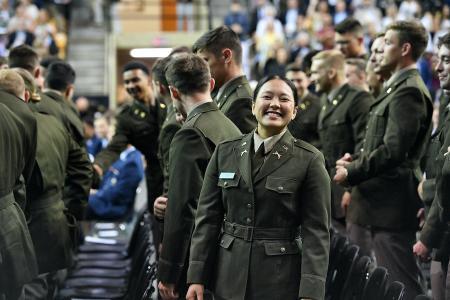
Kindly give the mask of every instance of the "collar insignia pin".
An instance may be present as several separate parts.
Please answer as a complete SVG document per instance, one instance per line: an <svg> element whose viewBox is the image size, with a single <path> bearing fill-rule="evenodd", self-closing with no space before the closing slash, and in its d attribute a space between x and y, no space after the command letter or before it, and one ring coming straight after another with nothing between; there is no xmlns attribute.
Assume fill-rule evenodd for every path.
<svg viewBox="0 0 450 300"><path fill-rule="evenodd" d="M241 157L246 153L249 151L245 150L241 152Z"/></svg>
<svg viewBox="0 0 450 300"><path fill-rule="evenodd" d="M278 153L278 151L277 151L272 154L277 156L277 159L280 159L282 155Z"/></svg>

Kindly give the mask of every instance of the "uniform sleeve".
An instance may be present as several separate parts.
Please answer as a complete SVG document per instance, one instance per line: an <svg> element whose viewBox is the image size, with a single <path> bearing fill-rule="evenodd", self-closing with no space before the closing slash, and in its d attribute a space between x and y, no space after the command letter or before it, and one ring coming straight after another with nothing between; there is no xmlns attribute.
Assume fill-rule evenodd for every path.
<svg viewBox="0 0 450 300"><path fill-rule="evenodd" d="M360 92L353 101L352 106L349 112L352 125L352 130L353 136L355 140L355 147L353 153L355 155L359 155L360 151L363 146L367 123L370 106L373 101L373 97L369 93L365 92Z"/></svg>
<svg viewBox="0 0 450 300"><path fill-rule="evenodd" d="M92 165L90 161L85 148L80 146L74 141L72 137L68 136L69 144L69 152L66 171L66 179L63 199L70 213L74 215L78 219L82 219L89 195L89 193L92 183L93 172Z"/></svg>
<svg viewBox="0 0 450 300"><path fill-rule="evenodd" d="M331 196L330 179L325 168L325 162L322 154L317 154L313 159L308 167L307 174L302 186L302 191L300 195L301 207L301 221L302 253L301 276L299 294L299 298L324 299L325 291L325 283L328 267L330 240L329 228L330 224Z"/></svg>
<svg viewBox="0 0 450 300"><path fill-rule="evenodd" d="M180 124L170 124L165 127L161 133L160 146L162 164L162 168L164 179L164 189L165 193L168 189L169 181L169 157L170 145L175 135L180 128Z"/></svg>
<svg viewBox="0 0 450 300"><path fill-rule="evenodd" d="M257 126L256 120L252 113L251 100L248 98L239 98L234 100L229 109L226 113L226 116L238 127L241 132L245 134L250 132Z"/></svg>
<svg viewBox="0 0 450 300"><path fill-rule="evenodd" d="M401 165L408 157L408 153L413 147L418 135L422 129L422 125L427 118L427 110L420 91L417 88L410 87L399 90L388 107L387 123L382 143L370 152L363 152L359 158L347 167L348 173L348 182L352 185L356 185L362 182Z"/></svg>
<svg viewBox="0 0 450 300"><path fill-rule="evenodd" d="M440 207L439 209L438 199L435 198L433 202L429 212L427 216L426 221L421 231L419 240L429 248L429 249L434 248L438 248L442 237L443 229L443 225L440 221L439 217Z"/></svg>
<svg viewBox="0 0 450 300"><path fill-rule="evenodd" d="M185 263L187 262L191 236L194 226L194 220L198 199L202 186L204 173L211 155L211 151L208 147L207 143L199 131L195 129L182 129L175 135L170 148L170 153L169 170L170 174L169 183L168 203L165 216L163 246L159 262L158 275L158 279L165 283L178 283L182 273L186 268Z"/></svg>
<svg viewBox="0 0 450 300"><path fill-rule="evenodd" d="M224 214L224 208L222 203L221 188L217 186L218 180L218 158L219 146L218 146L211 159L206 172L203 186L201 192L195 220L195 227L192 239L190 251L189 267L186 281L190 284L194 283L205 284L210 277L211 279L212 268L216 252L217 239L220 233Z"/></svg>
<svg viewBox="0 0 450 300"><path fill-rule="evenodd" d="M105 173L109 167L117 160L118 160L121 152L126 149L127 145L130 143L129 138L131 133L125 121L121 116L116 119L118 120L116 130L116 132L111 141L108 145L107 148L102 151L97 155L95 159L94 164L98 164L103 170Z"/></svg>

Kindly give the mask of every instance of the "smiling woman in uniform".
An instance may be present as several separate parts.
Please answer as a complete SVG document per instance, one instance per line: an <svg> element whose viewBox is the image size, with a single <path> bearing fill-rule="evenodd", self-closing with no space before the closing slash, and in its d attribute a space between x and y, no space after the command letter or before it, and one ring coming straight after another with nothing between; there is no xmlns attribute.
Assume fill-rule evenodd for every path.
<svg viewBox="0 0 450 300"><path fill-rule="evenodd" d="M330 180L325 168L323 156L317 149L305 142L294 138L286 128L296 114L296 89L290 80L277 76L270 76L260 81L254 92L253 112L258 122L257 129L236 139L220 144L216 149L207 168L196 216L196 225L192 239L188 277L189 289L186 299L203 299L205 287L211 290L216 299L324 299L325 280L328 263L330 208Z"/></svg>

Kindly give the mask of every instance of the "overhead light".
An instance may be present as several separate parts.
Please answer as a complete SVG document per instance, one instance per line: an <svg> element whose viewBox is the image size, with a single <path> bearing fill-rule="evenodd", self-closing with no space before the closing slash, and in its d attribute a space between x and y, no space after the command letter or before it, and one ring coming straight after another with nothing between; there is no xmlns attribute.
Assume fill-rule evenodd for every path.
<svg viewBox="0 0 450 300"><path fill-rule="evenodd" d="M172 48L135 48L130 51L130 55L135 58L150 58L167 57L170 53L172 50Z"/></svg>

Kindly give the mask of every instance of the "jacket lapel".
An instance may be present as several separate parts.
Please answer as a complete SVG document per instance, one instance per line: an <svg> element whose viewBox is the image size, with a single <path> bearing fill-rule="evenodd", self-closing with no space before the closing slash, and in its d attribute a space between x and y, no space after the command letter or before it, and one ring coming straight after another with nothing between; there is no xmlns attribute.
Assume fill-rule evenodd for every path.
<svg viewBox="0 0 450 300"><path fill-rule="evenodd" d="M323 125L323 122L330 116L331 116L333 111L341 104L343 99L344 99L346 94L348 91L348 86L349 85L345 84L340 89L336 96L331 100L331 103L325 95L322 99L322 105L323 103L322 110L320 116L320 125Z"/></svg>
<svg viewBox="0 0 450 300"><path fill-rule="evenodd" d="M286 162L292 157L294 139L288 130L282 138L278 141L272 150L268 155L268 157L261 169L254 179L254 184L260 180L268 175L277 169Z"/></svg>
<svg viewBox="0 0 450 300"><path fill-rule="evenodd" d="M252 180L251 175L252 171L251 164L251 157L253 154L251 147L253 144L252 140L254 131L244 136L239 144L234 149L236 157L236 161L238 162L241 175L248 186L252 187Z"/></svg>
<svg viewBox="0 0 450 300"><path fill-rule="evenodd" d="M215 100L219 108L221 108L227 101L229 96L237 89L244 84L245 84L245 76L239 76L231 81L221 94L220 98L216 98Z"/></svg>

